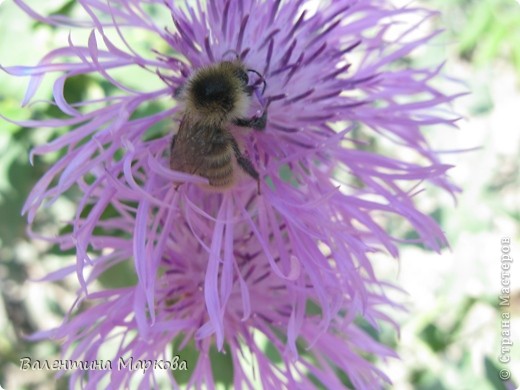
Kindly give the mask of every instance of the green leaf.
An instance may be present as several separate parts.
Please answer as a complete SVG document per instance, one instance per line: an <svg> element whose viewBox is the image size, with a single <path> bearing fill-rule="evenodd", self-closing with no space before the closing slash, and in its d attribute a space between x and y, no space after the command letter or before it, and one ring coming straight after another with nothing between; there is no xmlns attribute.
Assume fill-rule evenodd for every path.
<svg viewBox="0 0 520 390"><path fill-rule="evenodd" d="M410 373L410 377L409 381L413 386L414 389L419 390L449 390L443 383L440 378L433 373L427 370L421 368L414 370Z"/></svg>
<svg viewBox="0 0 520 390"><path fill-rule="evenodd" d="M265 354L266 354L270 361L276 364L282 362L282 355L281 355L279 350L275 347L273 343L267 339L266 344L264 350Z"/></svg>
<svg viewBox="0 0 520 390"><path fill-rule="evenodd" d="M211 346L209 355L210 355L212 371L215 383L220 383L224 385L226 389L231 389L233 384L234 371L233 367L233 363L230 350L228 345L225 345L223 352L218 352L215 346Z"/></svg>
<svg viewBox="0 0 520 390"><path fill-rule="evenodd" d="M486 1L482 1L476 6L468 16L468 23L464 28L459 38L459 49L462 55L470 55L480 41L482 37L489 28L492 27L493 18L492 17L493 13L490 4Z"/></svg>
<svg viewBox="0 0 520 390"><path fill-rule="evenodd" d="M446 332L442 330L434 323L430 323L420 332L419 337L429 346L432 351L437 352L444 351L451 342L450 336Z"/></svg>
<svg viewBox="0 0 520 390"><path fill-rule="evenodd" d="M132 263L129 261L125 261L116 264L108 269L100 275L99 275L98 279L102 285L108 288L121 288L133 286L137 284L137 276L133 267Z"/></svg>
<svg viewBox="0 0 520 390"><path fill-rule="evenodd" d="M499 374L500 368L497 367L493 360L486 356L484 359L484 363L486 375L487 380L489 381L495 390L506 390L505 382L500 379Z"/></svg>
<svg viewBox="0 0 520 390"><path fill-rule="evenodd" d="M482 42L480 46L477 54L475 60L476 64L484 64L489 62L493 60L498 54L500 49L503 45L508 33L508 26L504 24L494 24L492 28L487 32L486 37Z"/></svg>
<svg viewBox="0 0 520 390"><path fill-rule="evenodd" d="M73 9L77 3L77 1L75 0L70 0L67 2L59 8L49 14L49 16L64 15L69 15L72 13ZM48 27L49 25L39 21L37 21L32 24L33 28L44 26Z"/></svg>
<svg viewBox="0 0 520 390"><path fill-rule="evenodd" d="M180 384L186 384L190 379L196 366L199 355L199 352L196 347L193 339L188 342L184 348L180 349L180 345L181 345L183 341L185 336L182 334L176 337L172 343L172 355L179 357L180 361L186 361L187 363L188 370L173 370L172 374L177 382Z"/></svg>
<svg viewBox="0 0 520 390"><path fill-rule="evenodd" d="M30 116L30 111L21 107L20 102L12 98L5 98L0 95L0 113L7 118L14 121L22 121L28 119ZM14 134L23 128L11 122L6 121L2 119L0 122L1 124L0 128L0 132Z"/></svg>

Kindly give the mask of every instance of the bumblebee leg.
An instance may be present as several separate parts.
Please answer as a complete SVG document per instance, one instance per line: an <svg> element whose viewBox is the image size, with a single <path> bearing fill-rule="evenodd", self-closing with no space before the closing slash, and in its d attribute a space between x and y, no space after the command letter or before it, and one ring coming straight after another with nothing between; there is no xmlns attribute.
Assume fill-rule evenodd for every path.
<svg viewBox="0 0 520 390"><path fill-rule="evenodd" d="M177 136L173 135L170 146L170 169L172 169L173 161L173 152L175 144L176 138L176 137Z"/></svg>
<svg viewBox="0 0 520 390"><path fill-rule="evenodd" d="M234 121L234 124L238 126L244 127L248 127L252 128L256 130L261 130L265 129L266 125L267 117L267 111L264 111L261 117L243 118L239 118Z"/></svg>
<svg viewBox="0 0 520 390"><path fill-rule="evenodd" d="M184 84L183 84L174 89L173 97L177 98L181 97L182 93L184 92L185 86Z"/></svg>
<svg viewBox="0 0 520 390"><path fill-rule="evenodd" d="M173 135L170 146L170 169L172 169L173 154L173 150L175 145L176 137L177 136ZM184 183L175 183L174 187L176 192L177 190L178 192L179 187Z"/></svg>
<svg viewBox="0 0 520 390"><path fill-rule="evenodd" d="M254 86L246 86L245 88L245 92L246 92L248 96L252 96L253 92L254 92L255 88Z"/></svg>
<svg viewBox="0 0 520 390"><path fill-rule="evenodd" d="M238 163L243 170L253 178L258 181L259 181L259 174L254 167L251 161L246 157L242 154L238 146L238 145L234 139L231 140L231 141L234 153Z"/></svg>

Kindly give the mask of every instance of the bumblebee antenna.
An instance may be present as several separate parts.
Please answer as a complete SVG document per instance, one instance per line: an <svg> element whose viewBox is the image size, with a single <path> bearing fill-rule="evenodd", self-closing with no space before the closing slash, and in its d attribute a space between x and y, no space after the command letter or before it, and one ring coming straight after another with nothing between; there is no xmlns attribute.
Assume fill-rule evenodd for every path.
<svg viewBox="0 0 520 390"><path fill-rule="evenodd" d="M239 54L236 50L230 49L231 50L227 50L222 56L223 59L229 54L231 53L235 55L236 59L239 59L240 58Z"/></svg>
<svg viewBox="0 0 520 390"><path fill-rule="evenodd" d="M253 69L247 69L248 72L252 72L259 76L262 84L263 82L262 95L263 95L265 91L267 84L264 77L257 71ZM259 82L257 80L257 82L255 84Z"/></svg>

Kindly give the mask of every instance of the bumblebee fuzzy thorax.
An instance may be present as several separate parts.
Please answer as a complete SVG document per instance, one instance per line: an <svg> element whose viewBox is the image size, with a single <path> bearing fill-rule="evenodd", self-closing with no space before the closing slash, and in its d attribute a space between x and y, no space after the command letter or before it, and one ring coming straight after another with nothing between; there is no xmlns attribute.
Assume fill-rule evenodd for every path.
<svg viewBox="0 0 520 390"><path fill-rule="evenodd" d="M238 167L256 181L260 192L260 176L252 162L242 151L232 131L231 126L245 127L258 130L264 130L268 113L264 111L261 117L248 116L250 97L255 90L255 85L249 85L248 72L258 73L251 69L246 69L243 63L238 60L232 61L224 61L196 70L181 88L178 95L185 106L182 119L176 134L173 136L170 148L170 168L173 170L201 176L208 180L207 190L224 191L235 185Z"/></svg>
<svg viewBox="0 0 520 390"><path fill-rule="evenodd" d="M236 62L224 61L211 66L200 69L194 74L188 82L185 93L186 107L186 113L190 116L195 117L197 121L201 121L210 124L221 124L246 115L249 105L249 95L247 91L248 76L241 62Z"/></svg>

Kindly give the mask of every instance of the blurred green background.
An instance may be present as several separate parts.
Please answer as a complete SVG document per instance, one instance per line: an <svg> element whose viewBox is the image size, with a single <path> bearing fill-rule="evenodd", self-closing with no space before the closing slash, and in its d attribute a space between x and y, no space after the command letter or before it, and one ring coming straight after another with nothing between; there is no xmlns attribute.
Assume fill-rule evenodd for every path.
<svg viewBox="0 0 520 390"><path fill-rule="evenodd" d="M516 388L513 382L502 382L498 376L498 369L507 368L520 380L520 207L519 202L520 104L520 5L515 0L433 0L423 3L427 7L443 11L427 28L444 28L446 33L409 59L413 64L435 63L441 58L448 58L445 73L465 81L472 94L454 102L454 109L465 117L459 123L460 129L432 131L427 136L438 150L466 149L481 146L477 151L443 156L445 162L457 165L449 174L463 190L455 206L452 199L434 188L429 188L431 196L419 207L429 212L441 223L452 245L440 255L410 245L401 247L402 259L399 265L382 258L373 258L382 276L395 281L410 293L406 300L409 314L399 314L402 331L398 341L384 330L381 338L390 342L399 352L401 360L380 364L393 380L395 389L497 389ZM33 146L44 143L56 136L56 132L40 129L23 129L0 119L0 385L7 389L67 388L63 379L55 385L51 373L42 371L24 372L19 371L19 359L24 356L58 356L58 347L51 342L29 343L22 336L58 324L74 298L75 285L73 279L54 284L40 284L27 281L74 261L70 253L63 253L42 243L29 241L25 235L26 219L19 214L24 201L35 183L53 161L52 157L35 160L34 166L29 165L28 152ZM33 64L50 49L66 42L68 31L47 26L30 20L10 1L0 2L0 65ZM500 311L498 303L500 284L500 239L509 236L517 258L512 269L512 305L508 309L512 316L513 338L516 342L511 362L503 367L498 361L500 346ZM44 103L25 108L20 107L27 80L11 77L0 71L0 114L14 119L41 118L59 115L56 109ZM61 199L57 207L44 211L38 220L39 227L55 229L56 222L71 216L75 202L72 196ZM67 84L67 93L74 102L97 87L91 78L84 77ZM75 1L52 0L38 7L47 14L74 12ZM47 79L36 98L46 100L51 99L51 83ZM221 384L228 382L229 376L221 375Z"/></svg>

